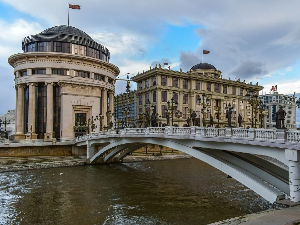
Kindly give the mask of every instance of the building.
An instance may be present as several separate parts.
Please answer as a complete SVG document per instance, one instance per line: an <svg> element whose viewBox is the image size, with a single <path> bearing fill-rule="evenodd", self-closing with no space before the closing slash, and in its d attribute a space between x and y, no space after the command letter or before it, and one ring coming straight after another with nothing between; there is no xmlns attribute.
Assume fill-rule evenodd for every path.
<svg viewBox="0 0 300 225"><path fill-rule="evenodd" d="M8 110L6 114L0 116L0 138L9 138L14 134L15 130L15 110Z"/></svg>
<svg viewBox="0 0 300 225"><path fill-rule="evenodd" d="M260 95L259 97L261 98L263 103L266 104L268 112L266 124L267 129L268 128L275 128L276 126L276 113L279 109L280 106L282 106L286 113L285 120L285 127L289 129L297 129L296 118L296 104L295 100L296 100L295 94L292 96L285 95L283 94L279 94L277 91L277 85L272 87L269 93L269 94Z"/></svg>
<svg viewBox="0 0 300 225"><path fill-rule="evenodd" d="M253 85L250 81L249 85L244 81L227 79L223 79L220 71L216 69L213 65L206 63L201 63L192 67L190 71L186 72L178 71L174 71L169 68L164 70L160 65L145 72L139 73L131 79L137 83L137 111L142 119L151 113L152 109L157 115L158 124L167 125L169 119L169 125L172 125L172 119L174 126L185 126L189 122L189 125L193 125L191 121L188 121L194 111L197 115L194 125L209 126L212 121L214 127L223 127L228 125L227 112L231 113L231 126L238 126L238 115L242 115L242 127L251 127L253 119L251 104L245 98L246 93L250 90L257 93L264 88L257 84ZM144 126L149 125L149 118L147 122L143 121ZM171 102L173 97L173 108ZM258 128L259 123L255 124Z"/></svg>
<svg viewBox="0 0 300 225"><path fill-rule="evenodd" d="M108 49L95 41L86 33L74 27L62 25L47 29L38 34L25 37L22 42L22 47L23 53L14 54L8 58L9 64L14 68L16 95L16 126L15 139L22 139L26 138L50 140L53 138L59 138L63 140L73 139L76 133L80 127L85 127L90 132L95 130L91 128L92 117L94 124L100 122L93 119L100 115L104 115L103 126L106 126L110 122L113 109L113 99L115 87L115 79L119 72L118 66L109 63L110 53ZM95 131L101 127L98 125ZM90 123L85 124L86 120Z"/></svg>
<svg viewBox="0 0 300 225"><path fill-rule="evenodd" d="M114 99L114 112L115 128L132 127L136 127L137 113L136 108L137 110L137 104L136 91L128 91L130 92L123 93L115 96Z"/></svg>

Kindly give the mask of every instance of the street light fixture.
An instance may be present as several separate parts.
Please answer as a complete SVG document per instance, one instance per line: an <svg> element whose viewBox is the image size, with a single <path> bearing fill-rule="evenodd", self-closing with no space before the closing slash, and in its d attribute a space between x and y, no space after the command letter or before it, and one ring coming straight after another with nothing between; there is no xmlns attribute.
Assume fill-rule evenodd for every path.
<svg viewBox="0 0 300 225"><path fill-rule="evenodd" d="M254 116L253 114L256 114L256 111L261 101L260 98L259 99L257 92L255 95L253 90L250 90L245 96L246 100L251 104L252 111L252 120L251 125L253 129L254 123L253 118L254 120ZM256 118L255 120L255 128L256 126Z"/></svg>
<svg viewBox="0 0 300 225"><path fill-rule="evenodd" d="M210 103L210 99L203 93L202 95L202 99L201 101L200 95L197 100L198 100L199 105L203 104L202 105L201 113L203 114L203 126L206 127L205 117L206 115L206 108L209 103ZM199 116L199 127L200 125L200 114ZM202 101L202 103L200 102Z"/></svg>
<svg viewBox="0 0 300 225"><path fill-rule="evenodd" d="M171 99L171 104L170 101L167 102L168 108L165 110L168 115L171 115L172 113L172 126L174 125L173 120L173 115L174 115L173 113L177 107L178 105L177 100L176 103L173 97Z"/></svg>

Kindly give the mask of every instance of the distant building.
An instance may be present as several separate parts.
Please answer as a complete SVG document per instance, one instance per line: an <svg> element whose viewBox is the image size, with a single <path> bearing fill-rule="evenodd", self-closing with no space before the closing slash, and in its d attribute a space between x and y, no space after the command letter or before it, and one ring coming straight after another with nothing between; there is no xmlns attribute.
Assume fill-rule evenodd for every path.
<svg viewBox="0 0 300 225"><path fill-rule="evenodd" d="M16 96L16 128L15 139L22 139L26 138L50 140L57 138L64 140L73 139L78 132L78 128L90 119L95 118L100 115L104 115L103 124L104 127L110 122L111 116L107 112L113 112L113 99L115 88L115 79L119 72L119 68L109 62L110 56L109 50L100 44L96 42L86 33L74 27L62 25L47 29L38 34L25 37L22 42L22 47L23 53L14 54L8 58L8 62L14 69ZM100 129L99 121L95 121L98 125L96 131ZM92 132L91 125L89 128L88 132Z"/></svg>
<svg viewBox="0 0 300 225"><path fill-rule="evenodd" d="M209 126L211 122L210 115L213 119L213 126L223 127L228 125L228 119L226 118L227 108L230 104L232 108L231 118L231 126L238 126L238 116L240 113L243 119L242 126L245 127L251 126L252 115L251 114L251 105L246 101L245 96L250 89L256 93L264 88L257 84L253 85L250 81L249 85L244 81L227 79L223 79L220 71L216 69L213 65L206 63L201 63L192 67L190 71L186 72L178 71L174 71L170 69L164 69L160 65L145 72L139 73L131 79L137 83L137 113L143 118L152 112L151 106L154 112L158 115L159 122L163 125L167 125L167 112L169 116L169 124L171 125L172 116L174 125L182 126L187 125L188 120L194 110L197 116L195 125ZM174 108L173 114L169 114L167 101L171 102L172 97L177 104ZM205 104L203 106L203 96L210 101L204 100ZM143 120L143 126L150 123ZM197 101L201 97L201 104ZM193 123L190 120L190 125Z"/></svg>
<svg viewBox="0 0 300 225"><path fill-rule="evenodd" d="M136 127L137 113L136 108L137 110L137 104L136 91L130 91L125 93L117 95L114 98L114 114L115 128L130 127Z"/></svg>
<svg viewBox="0 0 300 225"><path fill-rule="evenodd" d="M277 91L277 84L276 86L272 86L272 87L269 94L260 95L259 97L261 98L264 104L266 104L268 112L267 119L266 124L267 122L267 128L275 128L276 126L276 113L279 109L279 106L282 106L286 113L285 120L285 127L289 129L297 129L296 118L296 107L295 98L296 100L295 94L292 96L285 95L283 94L279 94Z"/></svg>
<svg viewBox="0 0 300 225"><path fill-rule="evenodd" d="M0 116L0 136L3 138L8 138L15 133L15 110L8 110L6 114Z"/></svg>

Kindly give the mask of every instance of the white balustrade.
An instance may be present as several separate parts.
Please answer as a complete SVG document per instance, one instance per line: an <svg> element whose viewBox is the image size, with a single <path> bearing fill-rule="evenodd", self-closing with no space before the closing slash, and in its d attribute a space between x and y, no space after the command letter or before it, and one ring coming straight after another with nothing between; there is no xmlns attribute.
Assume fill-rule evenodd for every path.
<svg viewBox="0 0 300 225"><path fill-rule="evenodd" d="M149 134L161 134L165 132L165 128L163 127L149 127Z"/></svg>
<svg viewBox="0 0 300 225"><path fill-rule="evenodd" d="M288 142L292 142L297 143L295 142L300 142L300 132L298 131L286 131L286 135L287 134L286 138Z"/></svg>
<svg viewBox="0 0 300 225"><path fill-rule="evenodd" d="M276 138L276 131L272 129L256 129L255 132L255 139L268 140L275 140Z"/></svg>
<svg viewBox="0 0 300 225"><path fill-rule="evenodd" d="M232 137L239 138L248 138L249 136L249 129L237 128L232 128Z"/></svg>
<svg viewBox="0 0 300 225"><path fill-rule="evenodd" d="M191 134L191 130L190 127L173 127L173 134L182 135L184 135Z"/></svg>

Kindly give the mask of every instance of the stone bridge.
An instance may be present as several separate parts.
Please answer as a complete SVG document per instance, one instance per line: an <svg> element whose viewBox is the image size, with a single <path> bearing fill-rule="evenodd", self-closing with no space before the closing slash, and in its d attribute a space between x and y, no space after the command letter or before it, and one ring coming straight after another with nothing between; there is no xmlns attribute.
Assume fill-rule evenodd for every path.
<svg viewBox="0 0 300 225"><path fill-rule="evenodd" d="M205 162L234 178L266 199L271 202L287 198L294 202L300 202L300 132L295 130L263 129L221 128L187 127L149 127L147 128L126 128L118 132L111 130L103 132L89 134L76 139L76 146L86 146L87 150L87 163L108 162L117 161L121 162L124 157L147 144L156 144L172 148L181 151Z"/></svg>

